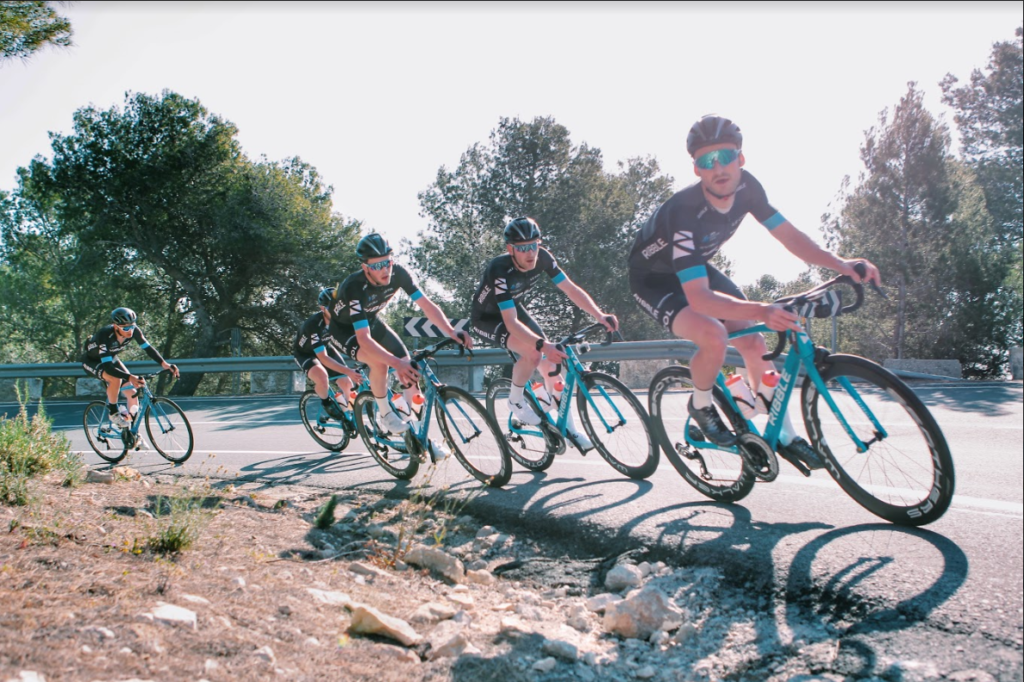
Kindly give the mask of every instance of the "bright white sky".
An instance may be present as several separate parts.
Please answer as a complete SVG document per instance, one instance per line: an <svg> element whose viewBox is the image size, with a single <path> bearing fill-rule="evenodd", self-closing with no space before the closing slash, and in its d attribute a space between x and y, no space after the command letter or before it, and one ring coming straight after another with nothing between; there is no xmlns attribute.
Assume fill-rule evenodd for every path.
<svg viewBox="0 0 1024 682"><path fill-rule="evenodd" d="M73 22L75 47L67 50L44 50L25 62L7 62L0 70L0 190L15 187L15 171L37 155L51 156L47 132L72 133L72 113L81 106L123 106L125 91L156 94L166 88L199 100L211 111L235 123L247 155L277 160L296 155L313 165L334 189L335 209L396 241L427 228L416 195L431 184L440 165L453 169L470 144L486 141L501 117L551 116L569 129L573 141L602 149L608 171L629 157L654 156L679 190L695 180L683 143L691 122L708 112L731 116L744 130L747 168L761 180L773 204L796 225L821 241L819 225L844 176L860 173L859 146L883 108L894 106L913 80L925 91L929 109L952 125L952 114L940 102L939 80L948 72L966 81L972 69L986 66L993 42L1011 40L1022 21L1021 2L895 3L471 3L78 3L60 10ZM803 268L750 218L723 251L734 261L738 282L748 284L765 272L789 280Z"/></svg>

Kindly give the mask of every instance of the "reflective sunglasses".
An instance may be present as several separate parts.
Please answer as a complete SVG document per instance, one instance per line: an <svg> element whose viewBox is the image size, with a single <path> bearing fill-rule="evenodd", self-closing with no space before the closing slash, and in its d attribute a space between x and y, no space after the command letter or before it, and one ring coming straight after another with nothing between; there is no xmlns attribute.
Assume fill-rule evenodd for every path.
<svg viewBox="0 0 1024 682"><path fill-rule="evenodd" d="M134 331L135 327L135 324L131 324L129 325L118 325L118 326L122 331L126 332L130 332Z"/></svg>
<svg viewBox="0 0 1024 682"><path fill-rule="evenodd" d="M712 170L716 161L722 166L728 165L735 161L740 155L740 150L726 148L706 153L695 159L694 163L699 169Z"/></svg>
<svg viewBox="0 0 1024 682"><path fill-rule="evenodd" d="M374 271L379 271L389 267L392 265L392 259L389 258L385 260L374 263L364 263L368 268Z"/></svg>
<svg viewBox="0 0 1024 682"><path fill-rule="evenodd" d="M534 243L516 244L512 245L514 250L521 253L526 253L536 251L539 247L539 243L533 242Z"/></svg>

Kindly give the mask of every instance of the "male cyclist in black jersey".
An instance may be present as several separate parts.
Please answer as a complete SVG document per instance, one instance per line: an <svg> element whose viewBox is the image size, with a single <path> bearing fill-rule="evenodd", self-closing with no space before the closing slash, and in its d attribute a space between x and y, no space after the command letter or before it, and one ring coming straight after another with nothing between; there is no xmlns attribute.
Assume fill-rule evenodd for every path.
<svg viewBox="0 0 1024 682"><path fill-rule="evenodd" d="M338 343L332 336L330 328L331 315L330 308L334 301L335 287L322 289L318 296L319 312L306 319L300 327L293 346L293 356L296 362L314 384L314 389L321 400L325 410L331 417L341 420L343 416L330 398L332 394L343 410L348 411L348 395L353 387L353 382L359 383L362 378L360 374L345 365ZM334 393L330 386L330 381L335 379L340 392Z"/></svg>
<svg viewBox="0 0 1024 682"><path fill-rule="evenodd" d="M525 386L538 366L549 396L555 396L554 385L561 377L551 377L555 364L566 360L566 354L545 338L545 334L520 301L543 275L547 275L555 286L565 293L572 302L600 322L610 331L618 330L618 318L603 312L586 292L566 276L548 250L540 247L541 233L537 221L528 217L521 217L509 222L504 231L507 253L491 260L486 267L472 303L471 317L474 330L482 337L517 354L518 358L513 368L509 407L516 419L529 425L539 425L541 420L524 399ZM573 423L572 410L568 410L567 432L583 452L594 446Z"/></svg>
<svg viewBox="0 0 1024 682"><path fill-rule="evenodd" d="M747 301L739 288L708 262L735 231L749 212L788 250L807 264L830 268L861 282L853 264L864 263L867 280L880 283L876 266L863 259L844 259L822 248L795 227L769 204L765 191L753 175L743 170L742 137L739 127L727 118L709 114L692 125L687 138L687 150L694 161L694 172L700 181L678 192L658 208L639 231L629 256L630 289L639 305L673 335L693 341L698 347L689 364L695 388L688 411L708 439L720 445L733 445L737 439L724 424L711 402L714 381L725 359L728 333L761 322L776 331L799 330L798 317L779 305ZM767 351L762 335L748 335L731 341L744 358L752 390L756 391L764 371L772 366L761 358ZM797 436L787 415L780 438L780 455L801 460L810 468L820 468L824 463L805 440Z"/></svg>
<svg viewBox="0 0 1024 682"><path fill-rule="evenodd" d="M102 327L86 341L81 361L87 373L106 383L107 407L111 421L118 429L130 426L129 420L121 415L117 408L118 396L124 381L129 381L136 389L145 385L145 378L130 373L125 365L116 357L134 340L153 360L172 373L176 377L180 376L177 366L167 362L157 350L149 344L137 323L137 314L127 307L117 307L111 314L112 324ZM129 416L134 417L138 409L137 391L130 391L126 397Z"/></svg>
<svg viewBox="0 0 1024 682"><path fill-rule="evenodd" d="M356 252L362 263L360 271L352 274L337 286L330 308L331 315L330 330L333 337L340 340L346 353L369 367L371 389L375 397L382 427L391 433L400 433L408 429L408 423L391 409L387 396L387 379L388 367L395 370L408 404L413 405L418 391L419 372L411 360L407 349L396 333L376 316L402 288L423 311L428 319L443 332L467 348L472 348L472 340L467 333L455 330L439 307L423 294L408 271L394 261L391 247L381 235L374 233L365 236L358 242Z"/></svg>

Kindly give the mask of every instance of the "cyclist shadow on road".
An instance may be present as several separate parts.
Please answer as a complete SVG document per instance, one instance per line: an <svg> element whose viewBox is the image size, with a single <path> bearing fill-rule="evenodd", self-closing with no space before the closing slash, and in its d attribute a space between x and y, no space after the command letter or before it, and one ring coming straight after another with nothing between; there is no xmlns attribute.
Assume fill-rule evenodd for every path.
<svg viewBox="0 0 1024 682"><path fill-rule="evenodd" d="M240 468L240 473L236 480L244 482L255 481L265 481L267 485L298 484L310 481L319 475L343 474L370 469L379 468L369 454L357 453L349 454L317 451L310 453L273 458L251 463Z"/></svg>

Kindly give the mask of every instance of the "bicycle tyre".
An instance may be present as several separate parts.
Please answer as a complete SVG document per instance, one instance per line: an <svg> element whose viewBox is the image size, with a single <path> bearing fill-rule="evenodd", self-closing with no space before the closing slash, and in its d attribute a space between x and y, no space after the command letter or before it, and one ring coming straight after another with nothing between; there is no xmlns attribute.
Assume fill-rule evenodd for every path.
<svg viewBox="0 0 1024 682"><path fill-rule="evenodd" d="M530 471L543 472L551 466L560 450L564 452L564 442L556 441L551 429L535 427L542 435L538 436L512 429L510 420L511 414L508 408L508 396L511 389L511 380L503 377L491 382L486 395L486 405L488 413L492 415L507 446L511 459ZM535 400L528 394L524 394L536 413L545 418Z"/></svg>
<svg viewBox="0 0 1024 682"><path fill-rule="evenodd" d="M350 441L350 436L345 426L336 420L330 418L323 409L321 400L314 390L308 390L302 394L299 404L301 419L304 426L309 434L319 445L332 452L340 452L348 446ZM327 422L333 422L328 427ZM320 420L327 418L326 422Z"/></svg>
<svg viewBox="0 0 1024 682"><path fill-rule="evenodd" d="M661 370L654 377L650 385L648 398L652 429L666 457L684 480L700 493L713 500L728 503L734 503L746 497L754 487L755 477L748 471L741 456L714 449L698 450L687 443L683 432L688 416L687 405L694 389L689 368L681 366L673 366ZM720 408L727 403L717 384L713 390L713 398ZM696 463L704 461L710 478L705 478Z"/></svg>
<svg viewBox="0 0 1024 682"><path fill-rule="evenodd" d="M387 473L401 480L408 480L414 477L418 471L419 461L416 455L396 451L397 456L392 459L388 457L389 446L377 441L376 436L381 430L376 420L377 406L373 394L367 390L358 394L353 404L353 409L356 419L357 430L369 453Z"/></svg>
<svg viewBox="0 0 1024 682"><path fill-rule="evenodd" d="M164 397L155 397L146 412L145 419L150 442L160 455L170 462L178 464L187 461L193 452L194 441L193 433L189 422L182 409L173 401Z"/></svg>
<svg viewBox="0 0 1024 682"><path fill-rule="evenodd" d="M122 440L120 430L115 428L109 420L106 401L93 401L87 405L83 414L83 425L88 442L96 454L105 461L116 464L125 458L129 449ZM106 436L101 440L101 428Z"/></svg>
<svg viewBox="0 0 1024 682"><path fill-rule="evenodd" d="M477 399L463 389L453 386L444 386L439 391L439 397L448 410L449 415L438 404L436 413L439 425L448 445L464 468L478 480L490 487L500 488L510 481L512 470L512 461L503 437L494 418ZM464 442L461 436L467 436L471 430L477 433ZM449 424L449 417L453 420L454 424Z"/></svg>
<svg viewBox="0 0 1024 682"><path fill-rule="evenodd" d="M577 407L583 428L599 453L616 471L634 480L644 480L656 471L659 461L659 448L651 434L649 417L644 407L629 388L615 377L602 372L590 371L581 375L581 390L577 392ZM612 423L622 414L622 419L616 424ZM588 400L588 393L594 405ZM611 433L605 423L611 426Z"/></svg>
<svg viewBox="0 0 1024 682"><path fill-rule="evenodd" d="M898 525L919 526L933 522L943 515L951 503L955 486L954 466L946 440L934 418L919 397L902 380L876 363L858 356L834 354L823 359L817 366L833 400L861 441L870 446L865 454L859 452L809 377L805 379L802 389L802 412L812 444L826 459L826 469L844 491L871 513ZM870 408L888 434L879 440L871 424L849 394L837 381L841 377L857 380L856 392L872 397Z"/></svg>

